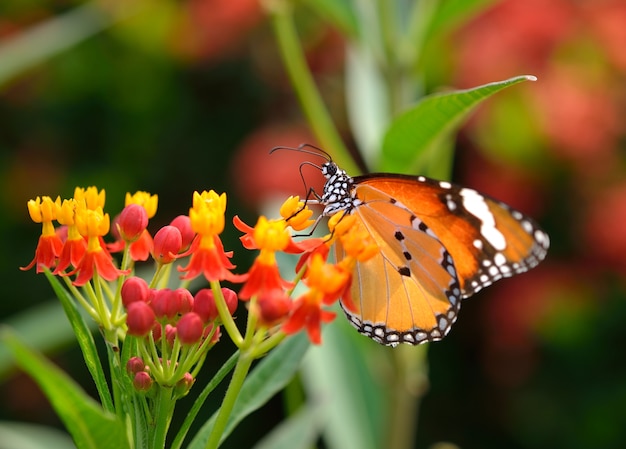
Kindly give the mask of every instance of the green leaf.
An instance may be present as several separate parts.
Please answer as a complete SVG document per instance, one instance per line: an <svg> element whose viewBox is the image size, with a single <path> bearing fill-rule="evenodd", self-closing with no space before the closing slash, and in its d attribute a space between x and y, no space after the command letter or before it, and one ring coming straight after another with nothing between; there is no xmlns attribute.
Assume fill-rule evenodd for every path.
<svg viewBox="0 0 626 449"><path fill-rule="evenodd" d="M76 337L57 298L54 298L45 302L33 306L10 317L4 323L16 331L27 344L43 353L50 353L63 347L67 347L76 343ZM0 346L0 380L13 368L14 361L6 348ZM95 322L90 327L96 329Z"/></svg>
<svg viewBox="0 0 626 449"><path fill-rule="evenodd" d="M399 173L418 173L427 174L429 169L438 165L441 161L445 161L450 155L439 156L438 151L453 135L476 106L492 95L506 88L524 81L533 81L537 79L532 76L519 76L502 81L491 83L470 89L431 95L424 98L412 108L395 118L386 133L383 140L382 157L379 167L380 171Z"/></svg>
<svg viewBox="0 0 626 449"><path fill-rule="evenodd" d="M69 449L75 447L70 437L58 429L27 423L0 421L0 449Z"/></svg>
<svg viewBox="0 0 626 449"><path fill-rule="evenodd" d="M114 411L113 403L107 382L95 344L93 337L88 327L78 309L74 299L61 284L56 276L52 275L49 271L45 271L46 276L63 307L73 329L82 352L87 367L94 381L103 405L104 409L108 411Z"/></svg>
<svg viewBox="0 0 626 449"><path fill-rule="evenodd" d="M365 362L375 359L378 363L382 360L388 360L385 353L388 349L362 337L348 324L347 320L339 319L324 328L323 345L310 348L300 371L308 398L321 398L326 401L322 405L326 414L326 425L324 429L324 441L329 449L375 449L379 447L383 437L383 429L388 417L388 413L380 383L375 381L372 375L372 365Z"/></svg>
<svg viewBox="0 0 626 449"><path fill-rule="evenodd" d="M66 374L53 364L21 342L14 333L4 326L0 331L0 339L9 349L16 359L18 365L34 379L47 396L55 410L72 436L78 449L129 449L125 424L115 415L105 411L70 378Z"/></svg>
<svg viewBox="0 0 626 449"><path fill-rule="evenodd" d="M448 31L450 29L466 22L489 6L495 3L495 0L448 0L438 2L439 6L432 18L429 29L430 34L437 34Z"/></svg>
<svg viewBox="0 0 626 449"><path fill-rule="evenodd" d="M325 408L318 404L311 406L302 407L299 411L280 424L255 445L253 449L308 449L314 447L317 440L321 432L322 424L325 420Z"/></svg>
<svg viewBox="0 0 626 449"><path fill-rule="evenodd" d="M243 419L266 403L288 383L297 371L309 345L309 341L304 333L299 334L289 338L272 350L268 356L259 363L245 381L233 409L227 425L222 436L222 441L228 436ZM217 416L217 411L201 428L190 443L189 449L200 449L205 447Z"/></svg>

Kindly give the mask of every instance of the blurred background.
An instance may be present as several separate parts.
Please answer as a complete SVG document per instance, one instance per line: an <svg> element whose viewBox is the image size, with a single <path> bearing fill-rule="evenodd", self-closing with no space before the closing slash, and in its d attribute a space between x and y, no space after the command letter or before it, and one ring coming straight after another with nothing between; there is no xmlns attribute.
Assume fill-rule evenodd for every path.
<svg viewBox="0 0 626 449"><path fill-rule="evenodd" d="M517 75L533 74L539 81L513 87L493 97L475 113L457 138L453 180L493 195L536 218L550 234L553 245L546 261L532 272L494 285L467 302L450 336L429 348L430 387L420 406L416 448L427 448L442 440L467 448L618 448L626 446L626 326L626 50L626 0L482 0L445 26L426 35L416 75L422 95L450 88L467 88ZM151 225L155 229L188 210L193 190L214 189L229 194L228 212L252 223L261 206L278 192L302 193L302 184L291 154L267 155L272 146L315 142L287 77L266 8L276 2L253 0L134 0L85 3L73 0L12 0L0 2L0 233L6 256L0 258L0 321L14 324L37 319L34 332L45 334L46 321L65 319L47 311L53 295L44 277L18 270L32 259L40 229L27 216L26 201L39 195L71 197L74 186L96 185L107 190L107 210L113 215L122 208L125 191L145 190L159 195L159 210ZM353 151L357 149L345 102L345 66L349 33L326 16L316 0L294 1L296 23L308 63L343 140ZM0 419L61 426L45 398L28 378L9 369L7 359L1 359ZM281 420L280 398L268 410L243 422L245 437L234 436L225 447L246 447ZM67 336L47 352L90 392L93 388L79 352ZM238 233L231 230L224 236L225 248L239 250ZM450 0L423 1L442 11ZM236 262L241 267L249 266L244 253Z"/></svg>

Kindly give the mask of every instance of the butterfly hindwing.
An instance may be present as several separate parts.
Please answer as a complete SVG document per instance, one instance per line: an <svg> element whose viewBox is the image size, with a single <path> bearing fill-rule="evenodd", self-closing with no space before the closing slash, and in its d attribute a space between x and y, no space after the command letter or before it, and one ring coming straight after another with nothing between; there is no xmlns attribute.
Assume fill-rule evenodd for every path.
<svg viewBox="0 0 626 449"><path fill-rule="evenodd" d="M357 186L357 196L362 203L353 212L361 221L363 225L379 248L378 254L368 261L357 264L351 288L352 303L344 298L341 303L350 321L362 333L382 344L395 345L401 342L413 344L441 339L446 335L455 319L459 310L461 293L452 256L428 226L401 202L381 191L368 185ZM336 253L338 259L343 258L343 248L337 242Z"/></svg>

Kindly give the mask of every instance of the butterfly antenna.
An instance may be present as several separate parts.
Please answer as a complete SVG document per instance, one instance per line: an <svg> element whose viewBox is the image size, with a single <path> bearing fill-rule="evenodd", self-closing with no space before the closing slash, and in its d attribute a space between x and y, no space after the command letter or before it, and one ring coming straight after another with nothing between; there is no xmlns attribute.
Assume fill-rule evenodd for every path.
<svg viewBox="0 0 626 449"><path fill-rule="evenodd" d="M330 154L320 148L308 143L304 143L295 148L293 147L287 147L281 146L275 147L270 150L270 155L276 151L281 150L287 150L299 152L316 156L325 158L329 162L333 161Z"/></svg>

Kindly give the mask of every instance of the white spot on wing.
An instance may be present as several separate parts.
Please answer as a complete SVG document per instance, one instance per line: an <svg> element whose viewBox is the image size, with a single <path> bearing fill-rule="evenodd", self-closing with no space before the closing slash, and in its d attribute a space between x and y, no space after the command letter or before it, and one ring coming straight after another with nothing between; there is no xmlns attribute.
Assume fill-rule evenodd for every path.
<svg viewBox="0 0 626 449"><path fill-rule="evenodd" d="M503 234L496 228L495 219L482 195L475 191L470 189L461 189L460 193L463 198L463 207L482 222L480 231L482 236L497 250L501 251L506 248L506 241Z"/></svg>

